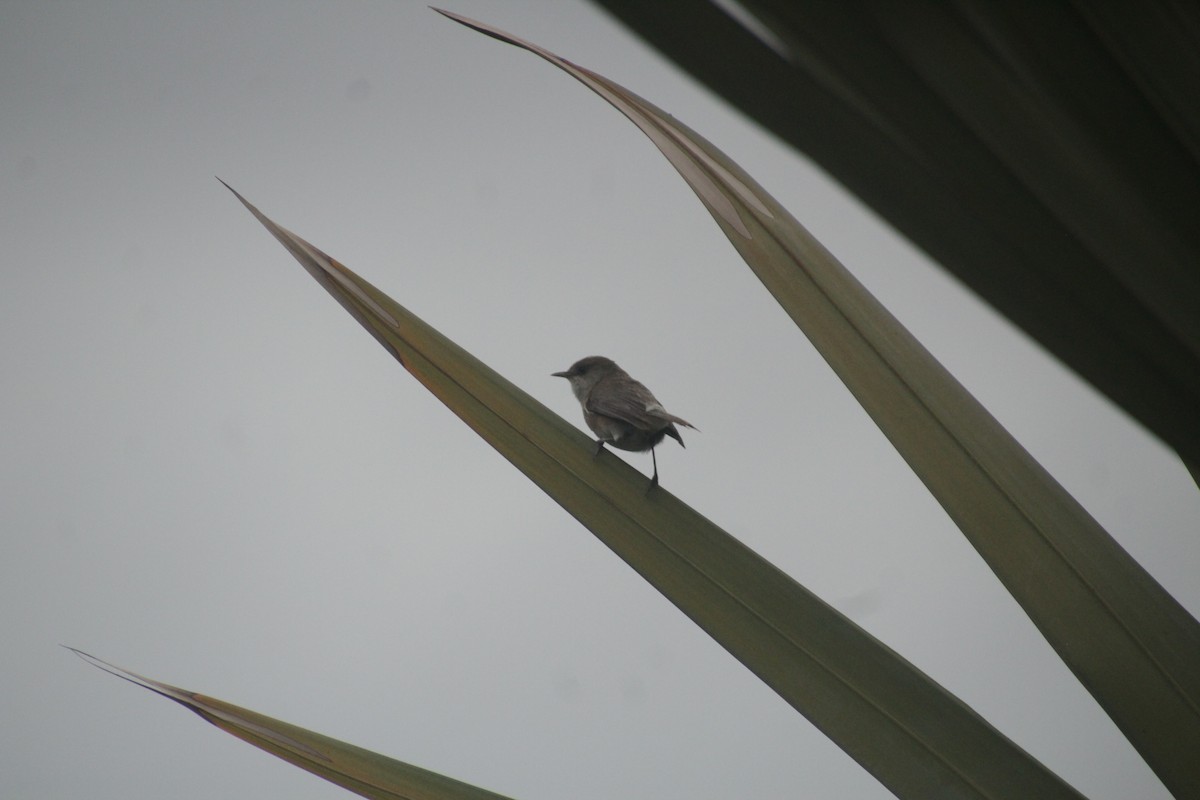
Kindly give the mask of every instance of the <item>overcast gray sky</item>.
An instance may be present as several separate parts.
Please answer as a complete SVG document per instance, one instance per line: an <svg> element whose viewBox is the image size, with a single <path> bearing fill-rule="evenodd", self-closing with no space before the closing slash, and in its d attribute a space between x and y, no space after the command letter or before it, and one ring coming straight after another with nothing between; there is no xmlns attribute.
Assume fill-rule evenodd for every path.
<svg viewBox="0 0 1200 800"><path fill-rule="evenodd" d="M172 704L90 668L57 645L71 644L118 664L518 798L891 797L884 789L474 435L402 370L214 180L218 174L274 219L338 258L573 422L583 424L566 384L548 375L587 354L610 355L703 431L659 449L662 483L922 668L1090 798L1166 798L1156 779L1047 645L837 379L751 274L674 171L639 132L593 94L540 60L460 27L415 2L0 2L0 240L3 244L0 463L0 795L9 798L345 797L347 793L220 732ZM1174 455L947 277L820 172L727 109L593 7L579 2L461 2L449 8L497 25L610 77L673 113L739 161L857 275L1192 614L1200 610L1200 495ZM648 456L622 454L648 475Z"/></svg>

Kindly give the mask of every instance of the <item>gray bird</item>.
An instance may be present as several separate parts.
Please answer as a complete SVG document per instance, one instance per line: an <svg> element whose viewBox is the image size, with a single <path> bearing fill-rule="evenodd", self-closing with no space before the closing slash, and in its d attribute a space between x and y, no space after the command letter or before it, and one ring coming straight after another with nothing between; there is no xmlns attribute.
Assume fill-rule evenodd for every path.
<svg viewBox="0 0 1200 800"><path fill-rule="evenodd" d="M655 447L668 435L684 445L676 424L695 429L690 423L668 412L644 385L634 379L610 359L600 356L589 356L578 361L565 371L553 373L553 376L566 378L583 411L585 422L598 438L596 455L606 443L623 450L641 452L651 450L654 469L651 485L656 487L658 480Z"/></svg>

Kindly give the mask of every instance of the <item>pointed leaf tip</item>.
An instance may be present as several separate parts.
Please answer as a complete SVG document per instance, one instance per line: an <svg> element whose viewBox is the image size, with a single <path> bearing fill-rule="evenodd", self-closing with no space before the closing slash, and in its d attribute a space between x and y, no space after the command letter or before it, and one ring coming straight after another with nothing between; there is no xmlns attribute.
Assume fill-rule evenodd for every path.
<svg viewBox="0 0 1200 800"><path fill-rule="evenodd" d="M75 648L63 645L90 664L181 704L211 724L271 754L364 797L391 800L422 798L429 800L508 800L502 796L413 765L407 764L226 702L155 681L114 666Z"/></svg>

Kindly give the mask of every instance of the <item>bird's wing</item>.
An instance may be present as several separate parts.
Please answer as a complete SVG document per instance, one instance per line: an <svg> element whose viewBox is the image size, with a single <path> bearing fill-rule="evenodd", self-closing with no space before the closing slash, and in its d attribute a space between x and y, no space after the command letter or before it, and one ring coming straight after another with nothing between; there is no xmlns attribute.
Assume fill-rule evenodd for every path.
<svg viewBox="0 0 1200 800"><path fill-rule="evenodd" d="M625 422L640 430L657 432L671 423L681 424L689 428L694 427L686 421L669 413L640 382L629 378L622 381L621 391L594 392L587 398L586 409L590 412L614 418Z"/></svg>

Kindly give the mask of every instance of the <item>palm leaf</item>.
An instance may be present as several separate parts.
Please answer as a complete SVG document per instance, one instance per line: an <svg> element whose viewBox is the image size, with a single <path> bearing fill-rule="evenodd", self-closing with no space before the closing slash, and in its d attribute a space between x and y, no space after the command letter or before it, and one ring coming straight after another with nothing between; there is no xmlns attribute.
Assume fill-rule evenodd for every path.
<svg viewBox="0 0 1200 800"><path fill-rule="evenodd" d="M592 440L319 249L271 221L239 195L242 202L328 292L441 401L759 677L902 798L927 798L932 796L1076 798L1078 794L924 674L770 564L662 488L649 489L646 477L608 452L595 459Z"/></svg>
<svg viewBox="0 0 1200 800"><path fill-rule="evenodd" d="M1200 625L1179 605L817 241L749 176L718 149L650 103L597 74L490 27L443 11L446 16L488 35L537 54L592 89L637 125L678 170L758 277L818 349L1016 599L1049 642L1168 787L1180 797L1200 794Z"/></svg>

